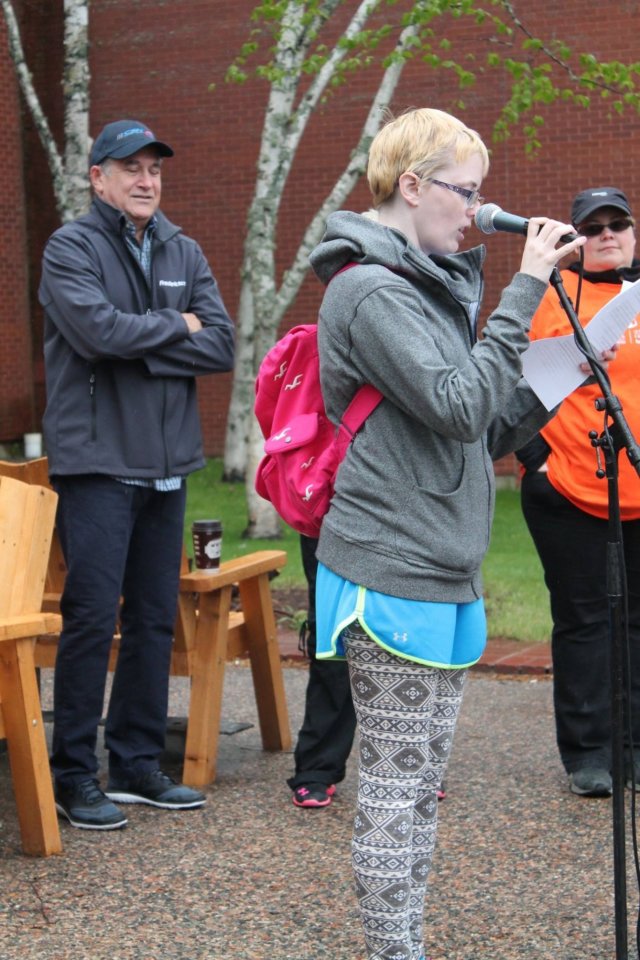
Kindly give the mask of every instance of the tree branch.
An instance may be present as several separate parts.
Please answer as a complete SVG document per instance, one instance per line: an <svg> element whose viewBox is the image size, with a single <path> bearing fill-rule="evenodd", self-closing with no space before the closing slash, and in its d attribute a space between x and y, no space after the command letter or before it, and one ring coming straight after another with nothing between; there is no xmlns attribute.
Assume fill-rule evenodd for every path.
<svg viewBox="0 0 640 960"><path fill-rule="evenodd" d="M360 134L359 140L350 157L348 164L308 226L290 269L286 271L276 297L276 314L280 320L295 298L309 269L308 255L319 241L325 228L327 216L340 207L351 192L357 180L365 171L370 143L381 126L385 112L393 96L406 62L405 56L420 29L418 25L412 24L404 29L395 48L391 62L385 71Z"/></svg>
<svg viewBox="0 0 640 960"><path fill-rule="evenodd" d="M580 86L586 83L591 87L617 94L621 92L619 87L608 83L603 80L592 77L585 78L584 75L577 74L570 64L565 60L557 55L545 42L534 36L517 14L512 2L508 0L502 0L502 4L518 30L524 34L528 39L535 42L539 49L550 61L554 63L568 76L571 81Z"/></svg>

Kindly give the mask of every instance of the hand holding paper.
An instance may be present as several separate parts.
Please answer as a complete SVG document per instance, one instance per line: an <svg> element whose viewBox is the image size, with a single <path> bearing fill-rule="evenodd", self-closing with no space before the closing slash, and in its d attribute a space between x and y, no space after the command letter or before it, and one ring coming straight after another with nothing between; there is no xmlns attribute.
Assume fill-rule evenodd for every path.
<svg viewBox="0 0 640 960"><path fill-rule="evenodd" d="M549 411L584 382L585 376L579 365L584 362L584 356L576 345L573 333L565 336L554 337L533 341L523 355L523 375L540 400ZM623 285L623 289L600 310L595 315L584 329L596 355L600 355L615 343L640 311L640 281Z"/></svg>

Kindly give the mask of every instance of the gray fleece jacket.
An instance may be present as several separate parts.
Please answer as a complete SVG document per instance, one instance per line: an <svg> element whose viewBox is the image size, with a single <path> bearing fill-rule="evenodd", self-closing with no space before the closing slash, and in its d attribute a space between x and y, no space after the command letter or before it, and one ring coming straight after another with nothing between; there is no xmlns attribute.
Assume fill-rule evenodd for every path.
<svg viewBox="0 0 640 960"><path fill-rule="evenodd" d="M357 434L339 471L334 498L322 526L317 556L328 568L351 581L396 597L443 602L470 602L482 595L480 565L488 547L495 499L493 461L520 446L548 420L550 416L521 377L521 357L528 344L527 330L547 285L528 275L516 273L478 341L475 330L482 293L483 246L453 256L427 257L401 233L356 214L342 212L330 216L324 238L311 255L312 268L327 286L320 313L318 338L323 395L329 417L337 424L355 391L364 383L374 384L385 397ZM353 261L360 266L335 274Z"/></svg>

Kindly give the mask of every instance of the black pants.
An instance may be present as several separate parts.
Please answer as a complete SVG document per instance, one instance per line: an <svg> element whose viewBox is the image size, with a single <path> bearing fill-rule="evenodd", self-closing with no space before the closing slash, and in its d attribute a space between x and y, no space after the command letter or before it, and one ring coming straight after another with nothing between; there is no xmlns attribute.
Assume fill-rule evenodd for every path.
<svg viewBox="0 0 640 960"><path fill-rule="evenodd" d="M552 652L556 730L560 756L568 773L589 765L611 769L610 635L606 569L607 560L608 521L594 517L576 508L552 486L544 473L526 473L522 482L522 510L543 566L553 619ZM630 699L625 700L625 711L630 717L636 762L640 759L640 521L623 522L624 557L628 589L628 617L630 656L629 678L631 686ZM625 746L629 740L625 721Z"/></svg>
<svg viewBox="0 0 640 960"><path fill-rule="evenodd" d="M294 753L295 775L287 781L291 789L310 783L334 784L343 780L355 733L356 719L351 694L348 667L345 661L322 661L315 658L316 643L315 612L315 587L317 564L315 553L318 541L301 535L300 540L303 565L308 584L308 622L309 626L308 647L310 662L303 723L299 733Z"/></svg>
<svg viewBox="0 0 640 960"><path fill-rule="evenodd" d="M119 776L156 769L165 741L170 665L182 548L186 488L167 493L125 484L100 475L53 478L59 496L57 522L68 571L61 603L63 626L55 664L52 769L56 782L70 783L97 775L96 745L98 724L101 718L110 651L122 596L120 616L121 644L112 686L105 731L110 771Z"/></svg>

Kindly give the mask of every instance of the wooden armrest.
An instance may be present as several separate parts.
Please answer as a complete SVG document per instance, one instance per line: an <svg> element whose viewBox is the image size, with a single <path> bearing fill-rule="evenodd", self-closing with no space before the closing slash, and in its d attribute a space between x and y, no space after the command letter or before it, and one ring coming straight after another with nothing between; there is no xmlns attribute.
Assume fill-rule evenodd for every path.
<svg viewBox="0 0 640 960"><path fill-rule="evenodd" d="M221 563L218 570L195 570L180 576L180 591L188 593L204 593L214 591L250 578L282 568L286 564L287 556L286 551L269 550L255 552L244 557L240 557Z"/></svg>
<svg viewBox="0 0 640 960"><path fill-rule="evenodd" d="M39 634L56 633L61 630L62 620L60 614L50 613L34 613L0 618L0 641L12 640L38 636Z"/></svg>

